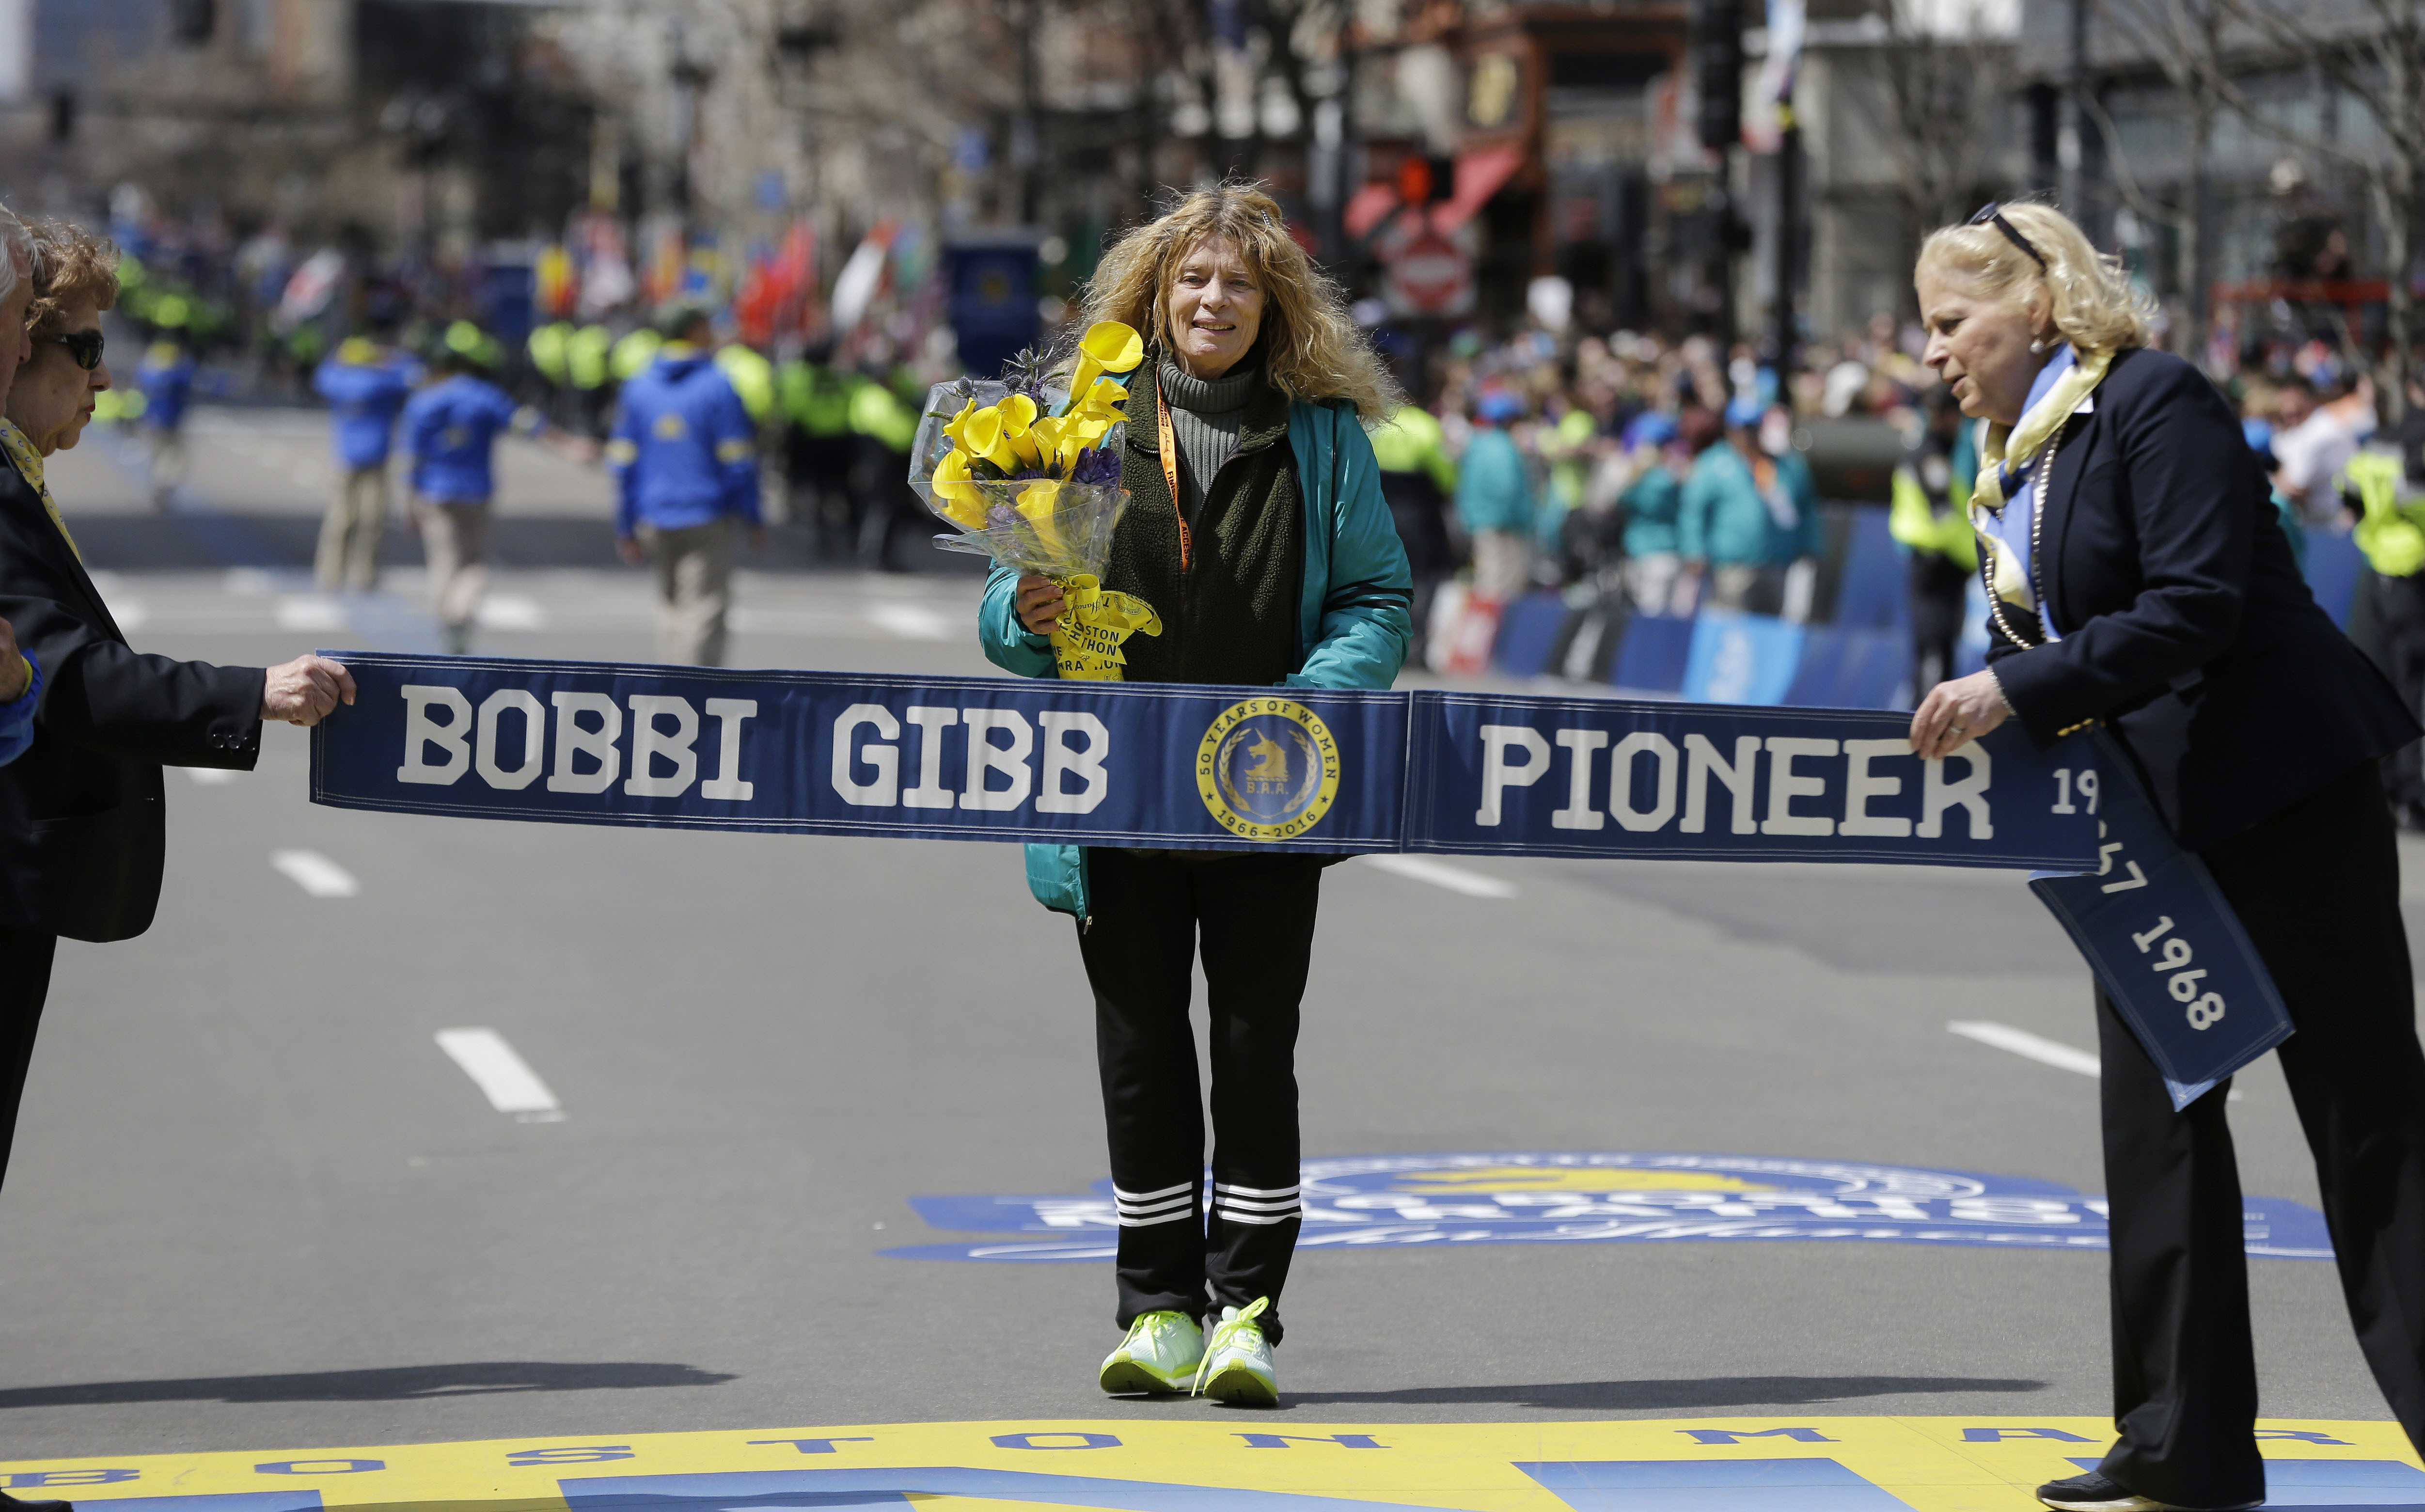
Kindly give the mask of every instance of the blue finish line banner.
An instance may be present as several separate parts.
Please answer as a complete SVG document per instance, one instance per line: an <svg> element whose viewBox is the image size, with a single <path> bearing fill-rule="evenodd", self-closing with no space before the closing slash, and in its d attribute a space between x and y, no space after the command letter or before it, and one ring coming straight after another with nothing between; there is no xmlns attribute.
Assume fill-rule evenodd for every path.
<svg viewBox="0 0 2425 1512"><path fill-rule="evenodd" d="M2077 740L2040 753L2011 726L1939 763L1913 758L1900 715L1437 693L1109 684L985 677L928 678L352 652L341 655L360 684L360 700L313 729L313 801L332 806L468 817L791 832L1216 849L1874 861L2087 871L2098 861L2097 822L2080 799L2080 776L2096 758Z"/></svg>

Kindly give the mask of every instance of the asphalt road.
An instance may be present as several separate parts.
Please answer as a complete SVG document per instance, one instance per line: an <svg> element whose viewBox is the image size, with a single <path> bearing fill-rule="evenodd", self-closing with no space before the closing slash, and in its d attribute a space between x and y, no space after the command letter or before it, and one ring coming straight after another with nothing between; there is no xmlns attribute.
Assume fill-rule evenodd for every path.
<svg viewBox="0 0 2425 1512"><path fill-rule="evenodd" d="M1069 924L1028 901L1014 847L490 824L317 810L305 801L306 736L272 729L259 772L218 782L170 773L171 861L158 924L132 943L63 946L0 1217L0 1458L804 1424L1200 1415L1209 1404L1106 1402L1092 1373L1116 1337L1103 1264L948 1263L885 1257L887 1246L943 1242L907 1205L914 1195L1084 1192L1104 1173L1088 1006ZM2084 968L2014 875L1903 869L1460 861L1506 895L1480 896L1356 861L1330 871L1299 1065L1308 1155L1485 1150L1678 1150L1817 1157L1998 1173L2101 1191L2093 1080L1949 1033L1948 1021L1994 1021L2079 1048L2093 1045ZM1329 1423L1745 1413L2100 1413L2108 1407L2102 1254L1878 1243L1678 1243L1335 1247L1301 1253L1289 1295L1283 1412ZM54 488L143 649L256 665L318 646L427 645L413 543L398 532L386 593L354 603L318 600L300 576L328 471L320 423L305 413L203 411L190 500L157 517L99 439L54 464ZM650 644L644 580L613 565L601 480L516 443L505 473L504 557L480 649L508 654L644 659ZM983 672L968 633L973 578L824 571L783 543L743 577L735 665ZM2252 1261L2269 1415L2383 1418L2324 1262ZM2247 1190L2314 1202L2314 1183L2282 1082L2268 1060L2234 1108ZM494 1029L546 1083L563 1117L525 1120L497 1110L435 1037L460 1026Z"/></svg>

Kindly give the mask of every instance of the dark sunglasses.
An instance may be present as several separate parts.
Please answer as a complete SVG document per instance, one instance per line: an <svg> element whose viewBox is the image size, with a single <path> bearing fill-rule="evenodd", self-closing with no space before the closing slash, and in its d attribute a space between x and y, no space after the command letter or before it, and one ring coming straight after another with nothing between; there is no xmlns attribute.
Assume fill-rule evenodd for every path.
<svg viewBox="0 0 2425 1512"><path fill-rule="evenodd" d="M103 332L97 330L67 333L41 338L57 343L65 348L79 367L88 372L97 369L103 361L105 339Z"/></svg>
<svg viewBox="0 0 2425 1512"><path fill-rule="evenodd" d="M1967 224L1973 226L1991 224L2015 247L2026 253L2045 271L2049 270L2047 259L2000 212L2000 203L1991 201L1971 217Z"/></svg>

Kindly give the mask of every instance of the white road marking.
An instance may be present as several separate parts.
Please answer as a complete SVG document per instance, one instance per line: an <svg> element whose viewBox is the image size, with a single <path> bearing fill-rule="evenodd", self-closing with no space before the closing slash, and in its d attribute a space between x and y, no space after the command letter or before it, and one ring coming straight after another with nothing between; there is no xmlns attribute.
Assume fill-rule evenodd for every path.
<svg viewBox="0 0 2425 1512"><path fill-rule="evenodd" d="M2101 1059L2096 1054L2083 1051L2018 1028L1994 1021L1949 1021L1948 1031L2052 1067L2096 1078L2101 1072ZM2244 1094L2236 1087L2227 1094L2229 1102L2244 1102Z"/></svg>
<svg viewBox="0 0 2425 1512"><path fill-rule="evenodd" d="M280 599L276 611L276 623L281 630L310 632L334 632L345 630L346 626L342 607L331 599L316 596L291 596Z"/></svg>
<svg viewBox="0 0 2425 1512"><path fill-rule="evenodd" d="M515 1115L521 1122L560 1121L566 1118L551 1089L499 1033L488 1027L442 1029L435 1036L439 1047L465 1071L498 1111Z"/></svg>
<svg viewBox="0 0 2425 1512"><path fill-rule="evenodd" d="M475 622L483 629L513 631L539 631L547 627L547 616L538 603L527 596L506 593L496 593L486 596L475 610Z"/></svg>
<svg viewBox="0 0 2425 1512"><path fill-rule="evenodd" d="M2096 1054L2078 1049L2018 1028L1995 1021L1951 1021L1946 1027L1951 1033L2047 1065L2091 1077L2100 1075L2101 1060Z"/></svg>
<svg viewBox="0 0 2425 1512"><path fill-rule="evenodd" d="M352 875L325 856L311 850L281 850L273 853L270 859L273 867L293 880L311 896L322 898L341 898L357 896L360 892L360 883Z"/></svg>
<svg viewBox="0 0 2425 1512"><path fill-rule="evenodd" d="M1500 899L1516 897L1518 889L1506 881L1434 860L1408 855L1384 853L1366 856L1365 860L1376 869L1470 896Z"/></svg>
<svg viewBox="0 0 2425 1512"><path fill-rule="evenodd" d="M900 638L933 641L953 639L955 629L952 621L932 608L910 603L892 601L871 603L866 609L867 619L879 628Z"/></svg>
<svg viewBox="0 0 2425 1512"><path fill-rule="evenodd" d="M231 784L245 774L236 770L188 766L183 769L196 785L212 786Z"/></svg>

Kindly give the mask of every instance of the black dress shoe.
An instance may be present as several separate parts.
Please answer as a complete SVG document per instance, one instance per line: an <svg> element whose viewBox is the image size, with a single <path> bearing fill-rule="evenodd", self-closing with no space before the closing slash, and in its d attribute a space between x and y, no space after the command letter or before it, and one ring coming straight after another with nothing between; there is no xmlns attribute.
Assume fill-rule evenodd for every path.
<svg viewBox="0 0 2425 1512"><path fill-rule="evenodd" d="M2173 1505L2138 1495L2100 1472L2093 1472L2039 1486L2035 1494L2043 1506L2064 1512L2189 1512ZM2212 1512L2247 1512L2260 1505L2261 1502L2250 1502Z"/></svg>
<svg viewBox="0 0 2425 1512"><path fill-rule="evenodd" d="M59 1500L31 1500L15 1498L0 1490L0 1512L72 1512L72 1504Z"/></svg>

